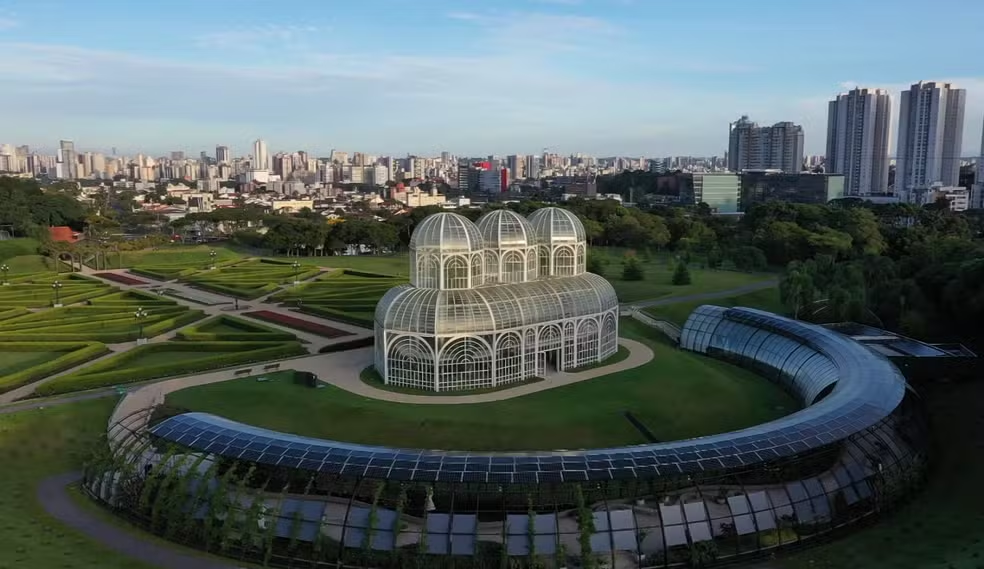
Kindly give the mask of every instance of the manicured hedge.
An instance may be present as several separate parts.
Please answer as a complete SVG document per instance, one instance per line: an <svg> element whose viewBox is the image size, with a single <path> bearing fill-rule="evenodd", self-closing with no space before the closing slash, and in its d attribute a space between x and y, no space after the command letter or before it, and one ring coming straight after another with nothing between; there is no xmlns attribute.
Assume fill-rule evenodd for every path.
<svg viewBox="0 0 984 569"><path fill-rule="evenodd" d="M258 323L254 323L230 316L222 315L207 320L195 326L179 331L176 336L178 340L212 342L219 341L274 342L293 341L297 339L293 334L268 327ZM243 332L210 332L208 327L221 324L236 328L240 328Z"/></svg>
<svg viewBox="0 0 984 569"><path fill-rule="evenodd" d="M406 278L400 276L380 273L375 273L362 271L351 269L343 269L343 274L357 277L368 278L379 278L396 279L402 281L406 281Z"/></svg>
<svg viewBox="0 0 984 569"><path fill-rule="evenodd" d="M351 335L351 333L316 322L268 310L261 310L244 313L247 316L266 321L286 327L328 338L334 338L347 335Z"/></svg>
<svg viewBox="0 0 984 569"><path fill-rule="evenodd" d="M253 288L242 288L220 284L213 282L192 281L187 284L192 287L211 292L237 297L248 300L252 300L268 294L278 289L277 285L273 283L269 283Z"/></svg>
<svg viewBox="0 0 984 569"><path fill-rule="evenodd" d="M306 350L297 342L263 343L219 342L187 344L175 342L160 344L148 344L134 349L74 373L59 377L38 387L34 394L44 396L180 375L184 375L307 354ZM143 367L127 367L126 363L141 354L153 351L175 351L175 346L182 346L197 352L215 352L221 354L214 357L192 361L177 361L162 365Z"/></svg>
<svg viewBox="0 0 984 569"><path fill-rule="evenodd" d="M37 380L73 367L85 362L103 355L109 351L103 343L95 342L72 343L50 342L10 342L0 344L0 350L9 352L14 351L46 351L50 352L67 351L64 355L54 359L21 371L4 376L0 376L0 393L12 390Z"/></svg>
<svg viewBox="0 0 984 569"><path fill-rule="evenodd" d="M372 346L374 345L374 336L369 336L367 337L335 343L324 347L319 350L319 353L331 353L356 349Z"/></svg>
<svg viewBox="0 0 984 569"><path fill-rule="evenodd" d="M25 315L32 313L24 308L15 307L17 308L0 309L0 321L6 320Z"/></svg>
<svg viewBox="0 0 984 569"><path fill-rule="evenodd" d="M118 343L136 340L139 335L139 326L131 316L116 320L88 322L35 328L36 332L30 333L22 329L6 331L0 327L0 341L13 340L36 335L50 341L73 342L96 341L106 343ZM186 310L158 321L144 324L144 337L152 337L170 330L196 321L204 317L204 312L195 310Z"/></svg>

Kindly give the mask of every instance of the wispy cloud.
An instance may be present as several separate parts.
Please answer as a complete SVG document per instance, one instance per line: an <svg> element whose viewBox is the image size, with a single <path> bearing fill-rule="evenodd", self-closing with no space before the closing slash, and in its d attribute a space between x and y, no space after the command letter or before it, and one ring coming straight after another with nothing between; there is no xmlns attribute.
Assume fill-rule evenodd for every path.
<svg viewBox="0 0 984 569"><path fill-rule="evenodd" d="M600 50L599 42L608 42L626 30L603 18L578 15L535 12L508 12L490 11L485 13L469 12L452 12L448 17L479 28L483 35L478 41L497 50L523 51L537 53L548 51L557 52L580 51L584 52Z"/></svg>
<svg viewBox="0 0 984 569"><path fill-rule="evenodd" d="M0 31L5 30L16 28L21 26L22 22L21 21L11 17L0 16Z"/></svg>
<svg viewBox="0 0 984 569"><path fill-rule="evenodd" d="M534 2L544 4L558 5L563 6L578 6L584 4L583 0L534 0Z"/></svg>
<svg viewBox="0 0 984 569"><path fill-rule="evenodd" d="M285 46L296 45L321 33L324 29L310 25L289 25L267 24L262 25L219 30L205 33L196 38L196 44L200 47L216 49L254 50L274 45Z"/></svg>

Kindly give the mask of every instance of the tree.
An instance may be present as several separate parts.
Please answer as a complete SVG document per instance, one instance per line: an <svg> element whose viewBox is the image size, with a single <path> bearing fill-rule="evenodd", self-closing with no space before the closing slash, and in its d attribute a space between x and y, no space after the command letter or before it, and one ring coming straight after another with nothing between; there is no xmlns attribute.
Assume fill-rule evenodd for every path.
<svg viewBox="0 0 984 569"><path fill-rule="evenodd" d="M794 318L798 318L800 310L813 302L815 290L813 280L807 269L794 262L780 282L780 298L784 305L791 309Z"/></svg>
<svg viewBox="0 0 984 569"><path fill-rule="evenodd" d="M672 285L677 286L687 285L691 284L691 276L686 263L681 259L677 264L672 277Z"/></svg>
<svg viewBox="0 0 984 569"><path fill-rule="evenodd" d="M645 279L645 273L641 263L638 258L633 255L627 255L623 262L622 280L629 281L641 281Z"/></svg>
<svg viewBox="0 0 984 569"><path fill-rule="evenodd" d="M587 256L586 263L586 270L591 273L604 276L605 270L608 264L608 258L601 253L589 249Z"/></svg>

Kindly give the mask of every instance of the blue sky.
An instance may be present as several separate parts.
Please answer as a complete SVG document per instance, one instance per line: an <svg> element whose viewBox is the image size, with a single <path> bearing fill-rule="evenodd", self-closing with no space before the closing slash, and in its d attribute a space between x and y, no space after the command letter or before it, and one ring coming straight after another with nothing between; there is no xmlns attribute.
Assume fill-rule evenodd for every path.
<svg viewBox="0 0 984 569"><path fill-rule="evenodd" d="M500 154L552 151L614 155L722 154L727 144L727 123L745 113L761 124L790 120L804 125L807 153L823 153L828 99L854 85L888 88L896 101L903 87L918 80L950 80L969 90L963 155L979 152L984 111L984 62L980 59L984 2L973 0L827 0L818 3L793 0L501 0L497 2L429 0L297 0L279 3L266 1L0 0L0 141L52 149L59 138L74 139L80 149L156 152L213 150L218 142L246 154L253 138L264 137L273 151L305 149L321 154L333 148L383 154L419 153Z"/></svg>

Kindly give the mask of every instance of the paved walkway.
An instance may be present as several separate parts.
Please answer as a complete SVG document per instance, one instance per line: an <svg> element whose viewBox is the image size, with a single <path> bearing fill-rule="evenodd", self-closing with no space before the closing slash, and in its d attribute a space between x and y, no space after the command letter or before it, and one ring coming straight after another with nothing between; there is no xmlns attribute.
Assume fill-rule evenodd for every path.
<svg viewBox="0 0 984 569"><path fill-rule="evenodd" d="M79 481L81 477L79 473L73 472L47 478L41 481L37 488L36 495L38 501L46 513L66 525L109 548L120 555L166 569L235 569L241 566L235 563L210 559L200 554L187 553L172 545L162 545L110 523L79 506L68 493L68 486Z"/></svg>

